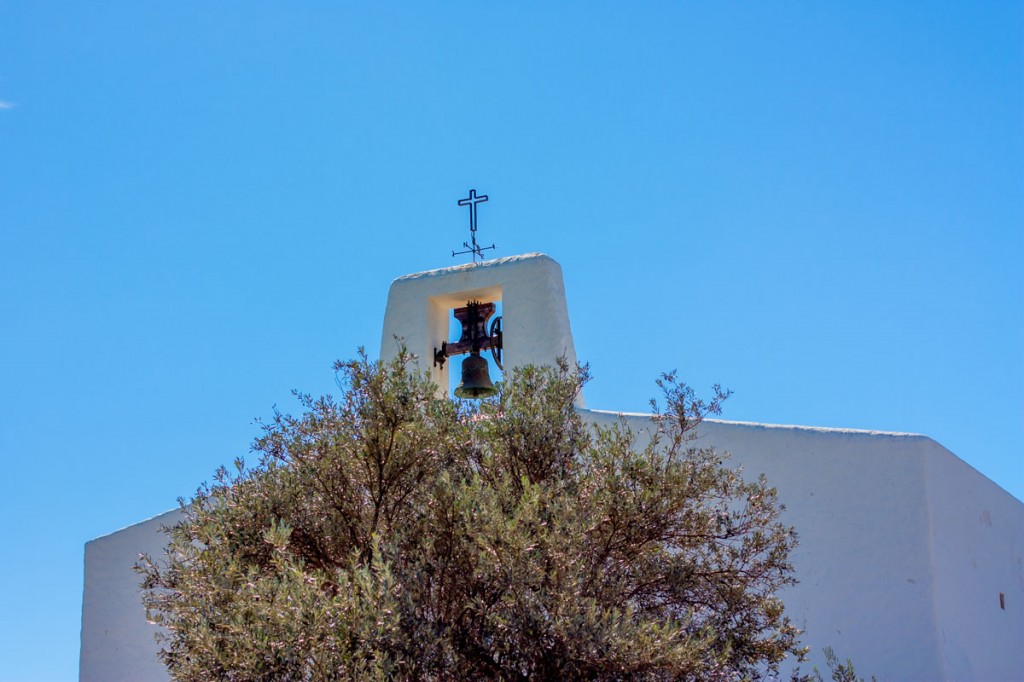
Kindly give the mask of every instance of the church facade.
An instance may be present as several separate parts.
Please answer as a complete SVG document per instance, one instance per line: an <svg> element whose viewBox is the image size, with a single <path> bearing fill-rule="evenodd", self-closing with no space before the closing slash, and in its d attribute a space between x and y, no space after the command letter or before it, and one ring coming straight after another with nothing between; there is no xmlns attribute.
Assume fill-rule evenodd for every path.
<svg viewBox="0 0 1024 682"><path fill-rule="evenodd" d="M782 520L796 527L801 542L791 557L799 583L781 593L790 617L805 633L803 640L820 666L820 652L826 645L882 681L910 680L986 682L1022 679L1024 644L1024 505L935 441L921 435L707 420L701 425L698 443L731 453L730 464L742 466L746 475L765 474L786 507ZM553 363L560 357L576 361L560 266L544 254L527 254L399 277L391 286L382 333L381 359L395 357L401 339L443 392L448 393L449 368L434 362L438 348L447 337L452 311L470 300L501 303L504 367ZM175 510L86 543L80 672L82 682L159 681L170 679L156 656L155 628L145 621L134 563L140 552L158 556L165 541L159 527L175 523ZM578 408L590 422L607 424L624 418L636 433L645 432L650 416L589 410L580 402Z"/></svg>

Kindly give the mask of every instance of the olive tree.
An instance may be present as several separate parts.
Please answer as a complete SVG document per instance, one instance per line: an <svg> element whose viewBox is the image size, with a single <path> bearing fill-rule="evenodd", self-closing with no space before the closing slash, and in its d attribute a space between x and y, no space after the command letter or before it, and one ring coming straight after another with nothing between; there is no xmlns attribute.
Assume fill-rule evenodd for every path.
<svg viewBox="0 0 1024 682"><path fill-rule="evenodd" d="M801 655L797 630L786 617L778 590L795 582L789 558L796 532L779 521L780 504L764 477L749 481L718 452L695 445L696 428L728 395L717 387L706 401L670 374L658 381L663 396L646 431L635 433L623 422L605 429L588 423L574 405L588 374L584 367L526 367L509 373L495 397L478 402L448 400L402 355L386 363L372 362L361 352L357 359L336 364L342 390L338 398L297 395L303 409L298 416L277 413L253 446L259 462L221 470L182 507L182 520L169 529L165 556L139 559L147 614L161 629L162 659L177 680L527 680L739 680L777 676L784 658Z"/></svg>

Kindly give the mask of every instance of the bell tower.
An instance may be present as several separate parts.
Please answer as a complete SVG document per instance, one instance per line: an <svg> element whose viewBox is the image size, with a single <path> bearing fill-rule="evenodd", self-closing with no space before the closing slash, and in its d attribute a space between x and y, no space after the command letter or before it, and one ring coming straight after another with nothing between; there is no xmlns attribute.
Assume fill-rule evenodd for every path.
<svg viewBox="0 0 1024 682"><path fill-rule="evenodd" d="M470 301L484 306L502 302L502 320L500 330L503 365L506 370L525 365L554 365L563 355L570 364L575 364L576 356L569 321L561 268L556 261L544 254L531 253L406 275L393 281L389 291L382 333L380 359L387 360L396 356L402 342L414 356L420 368L428 371L443 394L449 393L449 367L435 361L437 349L454 340L449 338L449 323L454 311L465 308ZM486 331L488 338L495 333L489 327Z"/></svg>

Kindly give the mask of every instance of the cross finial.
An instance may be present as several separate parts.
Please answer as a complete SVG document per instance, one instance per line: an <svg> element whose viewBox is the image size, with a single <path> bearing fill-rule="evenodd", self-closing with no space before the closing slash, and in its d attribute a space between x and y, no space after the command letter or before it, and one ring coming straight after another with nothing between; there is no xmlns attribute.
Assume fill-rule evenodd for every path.
<svg viewBox="0 0 1024 682"><path fill-rule="evenodd" d="M470 206L470 226L471 232L477 231L477 204L488 201L488 195L477 196L475 189L470 189L468 198L458 200L458 206Z"/></svg>
<svg viewBox="0 0 1024 682"><path fill-rule="evenodd" d="M458 200L458 206L469 206L470 210L470 219L471 243L464 242L463 245L467 250L459 252L452 251L452 257L468 253L473 253L473 263L476 263L477 257L484 260L483 251L495 248L494 244L488 247L481 247L477 244L475 235L477 230L477 204L488 201L488 195L480 195L478 196L475 189L470 189L468 198Z"/></svg>

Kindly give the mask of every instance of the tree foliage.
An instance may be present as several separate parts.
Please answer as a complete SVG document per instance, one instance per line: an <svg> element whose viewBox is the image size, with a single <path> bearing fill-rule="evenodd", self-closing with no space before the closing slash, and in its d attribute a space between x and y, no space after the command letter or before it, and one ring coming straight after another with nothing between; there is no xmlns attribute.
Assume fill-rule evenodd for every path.
<svg viewBox="0 0 1024 682"><path fill-rule="evenodd" d="M825 647L823 651L825 662L829 669L831 682L866 682L864 678L858 676L851 660L847 659L842 663L831 647ZM826 682L819 668L814 667L812 675L800 677L799 671L794 672L793 677L794 682ZM871 682L877 682L876 678L872 675Z"/></svg>
<svg viewBox="0 0 1024 682"><path fill-rule="evenodd" d="M706 415L718 413L725 395L719 388L706 403L670 374L661 379L664 403L645 432L634 433L623 423L604 429L587 423L573 405L587 377L586 368L526 368L511 372L495 398L477 403L440 399L428 379L411 370L406 354L386 364L371 362L363 355L337 365L344 389L339 398L298 395L304 409L298 417L278 413L254 445L260 461L250 469L240 459L232 472L222 469L183 506L183 520L170 529L165 556L140 560L147 613L163 630L161 656L177 680L314 680L363 679L445 680L740 680L775 674L786 655L799 654L797 634L775 593L793 581L789 556L796 534L778 521L780 506L764 478L748 482L712 449L695 447L694 431Z"/></svg>

